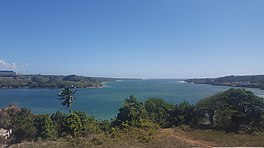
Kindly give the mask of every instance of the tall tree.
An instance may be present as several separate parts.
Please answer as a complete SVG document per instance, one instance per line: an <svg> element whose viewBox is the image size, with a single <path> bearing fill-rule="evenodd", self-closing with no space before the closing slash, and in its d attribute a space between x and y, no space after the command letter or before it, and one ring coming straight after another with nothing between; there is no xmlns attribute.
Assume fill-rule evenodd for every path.
<svg viewBox="0 0 264 148"><path fill-rule="evenodd" d="M119 109L119 113L117 115L116 119L114 123L114 125L120 126L123 123L127 123L134 126L135 124L140 123L140 120L148 118L147 117L147 113L144 106L142 102L137 101L137 99L133 96L132 95L128 97L130 98L125 99L123 107Z"/></svg>
<svg viewBox="0 0 264 148"><path fill-rule="evenodd" d="M76 90L72 90L71 88L63 88L60 92L58 96L61 97L58 99L63 100L65 100L61 103L64 107L65 105L68 109L69 107L69 111L71 114L72 110L72 102L74 98L75 100L75 97L73 96L76 92L78 90L74 89Z"/></svg>
<svg viewBox="0 0 264 148"><path fill-rule="evenodd" d="M264 99L253 94L253 92L243 89L233 89L233 88L226 91L222 92L200 101L197 103L197 107L204 112L205 116L209 118L209 122L211 123L211 126L215 126L223 129L229 131L249 130L250 131L258 130L262 130L263 126L262 124L264 120L263 116L264 114Z"/></svg>
<svg viewBox="0 0 264 148"><path fill-rule="evenodd" d="M149 99L145 101L145 108L147 112L148 116L150 119L152 121L159 124L162 127L168 127L169 111L173 109L173 105L169 103L162 99L154 98L149 98Z"/></svg>

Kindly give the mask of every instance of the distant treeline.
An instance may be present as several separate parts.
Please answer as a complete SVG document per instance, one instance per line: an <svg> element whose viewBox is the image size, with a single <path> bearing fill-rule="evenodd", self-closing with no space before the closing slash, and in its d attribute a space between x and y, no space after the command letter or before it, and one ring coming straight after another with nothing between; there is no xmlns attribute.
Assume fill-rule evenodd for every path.
<svg viewBox="0 0 264 148"><path fill-rule="evenodd" d="M69 87L73 86L79 88L98 87L102 86L101 82L108 81L113 81L116 79L108 78L100 78L88 77L72 75L65 76L49 75L16 75L18 76L10 77L0 77L0 88L62 88Z"/></svg>
<svg viewBox="0 0 264 148"><path fill-rule="evenodd" d="M204 84L220 85L229 86L238 87L242 87L257 88L264 89L264 75L260 75L244 76L235 76L231 75L233 76L229 76L217 78L213 78L197 79L192 79L184 80L189 83Z"/></svg>

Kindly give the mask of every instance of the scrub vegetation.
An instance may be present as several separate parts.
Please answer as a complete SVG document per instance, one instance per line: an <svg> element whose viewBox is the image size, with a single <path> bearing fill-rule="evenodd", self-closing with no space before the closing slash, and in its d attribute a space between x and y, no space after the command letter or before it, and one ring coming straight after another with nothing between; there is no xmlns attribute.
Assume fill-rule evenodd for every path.
<svg viewBox="0 0 264 148"><path fill-rule="evenodd" d="M13 133L9 139L1 138L2 144L11 145L15 147L73 147L125 147L157 147L161 146L166 147L185 147L198 145L203 146L211 145L214 146L264 146L263 141L257 139L263 139L264 127L264 100L251 92L244 89L230 89L201 100L196 104L189 104L187 101L179 104L172 104L158 98L150 98L143 102L138 101L133 95L124 100L123 106L119 110L115 119L100 121L84 112L78 111L71 111L68 113L57 112L50 115L36 114L32 114L31 111L25 108L20 108L16 106L10 106L1 110L0 116L0 127L6 129L12 129ZM191 141L190 138L209 142L206 144ZM234 143L230 141L235 139L239 139ZM70 89L68 91L77 92Z"/></svg>

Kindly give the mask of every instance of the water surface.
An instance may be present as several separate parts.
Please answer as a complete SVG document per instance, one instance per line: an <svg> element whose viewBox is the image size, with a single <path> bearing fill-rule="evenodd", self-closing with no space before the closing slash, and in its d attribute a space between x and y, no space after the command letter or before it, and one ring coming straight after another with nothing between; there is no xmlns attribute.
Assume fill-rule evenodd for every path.
<svg viewBox="0 0 264 148"><path fill-rule="evenodd" d="M126 98L130 95L134 95L137 98L142 101L148 98L162 98L169 102L173 103L173 104L185 101L187 101L191 103L195 103L201 99L209 96L221 91L225 91L231 87L225 86L215 86L204 84L195 84L185 83L181 80L127 80L123 81L110 82L105 83L103 88L86 88L78 89L76 96L77 99L73 101L73 110L79 110L84 111L89 114L94 116L99 119L107 119L114 118L122 104L125 98ZM67 112L68 110L60 104L62 100L58 100L58 94L61 89L0 89L0 107L4 107L12 103L16 103L21 107L26 107L31 109L35 113L45 113L49 114L54 112L59 111ZM257 89L248 89L253 91L257 95L264 96L264 91Z"/></svg>

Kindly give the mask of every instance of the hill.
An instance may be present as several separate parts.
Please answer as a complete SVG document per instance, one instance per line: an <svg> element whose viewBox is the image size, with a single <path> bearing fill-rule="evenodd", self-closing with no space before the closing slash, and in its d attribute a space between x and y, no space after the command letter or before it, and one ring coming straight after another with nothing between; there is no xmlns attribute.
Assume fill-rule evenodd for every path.
<svg viewBox="0 0 264 148"><path fill-rule="evenodd" d="M95 87L97 88L102 86L101 82L109 81L113 81L117 79L110 78L90 77L81 76L73 75L64 76L60 75L43 75L37 74L39 75L18 75L11 77L0 77L0 88L62 88L69 87L73 86L79 88L84 88Z"/></svg>
<svg viewBox="0 0 264 148"><path fill-rule="evenodd" d="M190 79L184 80L189 83L202 84L220 85L236 87L242 87L257 88L264 89L264 75L255 75L241 76L237 76L231 75L233 76L228 76L216 78L212 78L198 79Z"/></svg>

